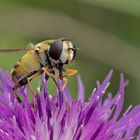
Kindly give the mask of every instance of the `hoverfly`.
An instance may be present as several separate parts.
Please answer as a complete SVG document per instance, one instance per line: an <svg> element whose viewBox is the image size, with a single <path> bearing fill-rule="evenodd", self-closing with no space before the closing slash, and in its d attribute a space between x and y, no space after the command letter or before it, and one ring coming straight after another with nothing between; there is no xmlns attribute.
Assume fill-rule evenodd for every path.
<svg viewBox="0 0 140 140"><path fill-rule="evenodd" d="M73 75L77 73L77 70L71 69L65 69L64 70L63 65L68 64L70 64L74 59L76 55L76 49L72 42L70 40L66 39L58 39L54 40L48 40L38 43L35 45L31 44L28 48L24 49L0 49L0 52L10 52L23 51L27 51L26 53L22 58L18 60L16 65L13 68L11 72L11 77L15 84L13 88L16 98L20 101L20 100L17 94L16 90L21 87L27 85L25 84L29 84L31 88L30 82L32 79L41 75L45 72L46 74L46 79L48 80L49 77L53 79L57 87L58 87L58 79L60 79L64 81L62 88L62 90L64 89L67 83L67 77Z"/></svg>

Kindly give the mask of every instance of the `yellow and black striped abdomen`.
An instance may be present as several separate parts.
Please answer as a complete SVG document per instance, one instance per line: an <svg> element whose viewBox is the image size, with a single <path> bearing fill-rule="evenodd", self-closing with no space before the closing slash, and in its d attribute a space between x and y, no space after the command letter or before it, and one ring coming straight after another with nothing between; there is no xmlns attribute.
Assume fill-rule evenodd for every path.
<svg viewBox="0 0 140 140"><path fill-rule="evenodd" d="M12 80L15 82L16 82L22 77L28 74L33 71L38 70L40 67L40 61L38 55L34 52L36 51L30 51L26 53L17 63L14 67L11 73Z"/></svg>

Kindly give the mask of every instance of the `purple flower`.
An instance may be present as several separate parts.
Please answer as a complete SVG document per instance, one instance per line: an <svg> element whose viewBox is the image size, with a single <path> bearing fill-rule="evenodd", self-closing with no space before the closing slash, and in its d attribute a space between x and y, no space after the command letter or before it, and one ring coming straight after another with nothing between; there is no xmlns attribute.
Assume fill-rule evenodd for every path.
<svg viewBox="0 0 140 140"><path fill-rule="evenodd" d="M10 75L0 70L0 140L130 140L134 138L140 139L139 133L137 132L140 125L140 106L137 106L132 109L129 107L123 115L120 115L123 106L124 98L124 90L127 83L124 79L123 73L120 77L120 85L117 94L113 97L110 92L104 100L103 97L109 84L112 75L112 71L110 72L102 83L97 82L97 88L94 89L88 101L84 101L84 88L80 77L78 77L78 82L79 88L78 95L78 99L72 99L69 91L67 87L65 89L63 93L60 88L55 96L49 95L47 88L47 82L42 78L40 86L38 87L38 91L36 96L37 104L35 109L30 101L28 96L28 92L26 88L21 88L20 91L23 97L22 103L20 103L14 98L12 89L13 83L10 79Z"/></svg>

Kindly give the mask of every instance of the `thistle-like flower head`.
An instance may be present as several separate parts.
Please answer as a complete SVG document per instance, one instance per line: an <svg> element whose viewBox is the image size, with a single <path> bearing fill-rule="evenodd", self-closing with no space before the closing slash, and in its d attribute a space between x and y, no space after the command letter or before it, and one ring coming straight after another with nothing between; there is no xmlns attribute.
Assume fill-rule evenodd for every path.
<svg viewBox="0 0 140 140"><path fill-rule="evenodd" d="M78 79L78 86L79 84L78 98L73 100L67 87L66 87L62 93L61 87L58 91L54 96L50 95L47 90L47 82L43 77L40 81L41 85L40 83L36 96L37 105L35 110L28 96L28 92L26 88L21 88L20 91L23 97L22 103L20 103L14 98L12 87L13 87L13 83L10 79L9 75L2 71L0 71L0 140L123 140L140 139L139 135L138 133L136 137L136 131L140 126L140 106L137 106L131 109L129 107L123 115L120 115L123 106L124 100L124 91L126 84L123 74L121 74L120 79L120 85L118 91L114 97L110 92L104 100L103 97L109 85L112 74L112 70L110 72L102 83L97 82L97 87L93 91L88 101L84 101L84 89L83 84L79 76Z"/></svg>

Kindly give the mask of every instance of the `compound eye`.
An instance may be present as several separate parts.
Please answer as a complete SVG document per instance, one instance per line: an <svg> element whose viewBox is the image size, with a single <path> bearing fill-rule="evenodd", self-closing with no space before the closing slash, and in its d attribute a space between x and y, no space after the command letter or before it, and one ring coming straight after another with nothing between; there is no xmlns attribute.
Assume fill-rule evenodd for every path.
<svg viewBox="0 0 140 140"><path fill-rule="evenodd" d="M63 40L57 40L55 41L51 44L49 52L49 56L53 59L57 61L57 59L58 61L61 55L63 42L61 41Z"/></svg>

